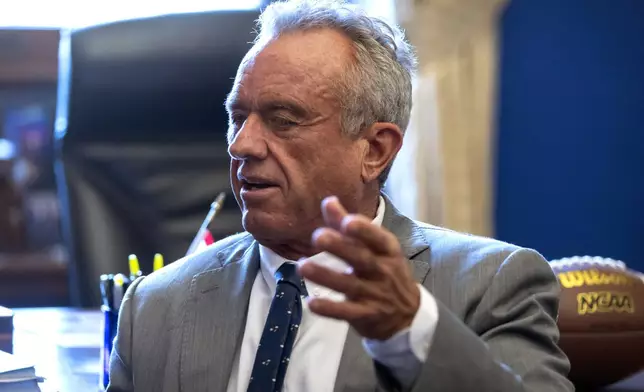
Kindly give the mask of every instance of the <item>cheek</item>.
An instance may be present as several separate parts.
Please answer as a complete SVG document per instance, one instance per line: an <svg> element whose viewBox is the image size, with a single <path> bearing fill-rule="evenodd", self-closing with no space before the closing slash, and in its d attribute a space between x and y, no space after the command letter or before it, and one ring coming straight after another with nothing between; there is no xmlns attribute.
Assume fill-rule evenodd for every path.
<svg viewBox="0 0 644 392"><path fill-rule="evenodd" d="M335 145L331 143L319 142L319 143L296 146L289 151L288 158L288 164L284 165L287 176L293 177L297 176L299 181L308 184L314 183L315 187L329 188L333 188L340 183L348 181L353 181L360 176L361 170L361 161L357 154L349 147L345 145Z"/></svg>
<svg viewBox="0 0 644 392"><path fill-rule="evenodd" d="M305 146L299 147L295 145L287 148L278 155L278 162L281 167L284 174L291 185L305 182L315 175L316 165L317 160L314 151L309 151Z"/></svg>

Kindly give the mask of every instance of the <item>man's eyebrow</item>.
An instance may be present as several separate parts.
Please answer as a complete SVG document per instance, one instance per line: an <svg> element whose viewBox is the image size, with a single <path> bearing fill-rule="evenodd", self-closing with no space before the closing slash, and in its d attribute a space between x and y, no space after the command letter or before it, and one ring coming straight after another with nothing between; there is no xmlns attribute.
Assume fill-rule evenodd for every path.
<svg viewBox="0 0 644 392"><path fill-rule="evenodd" d="M271 111L286 110L299 117L303 117L310 116L313 111L309 106L302 103L297 102L289 100L281 99L270 99L260 104L261 111Z"/></svg>
<svg viewBox="0 0 644 392"><path fill-rule="evenodd" d="M298 102L294 100L281 98L272 98L263 100L259 104L259 110L263 112L272 112L281 110L285 110L292 113L294 115L300 117L308 117L315 116L317 112L310 106L302 102ZM239 95L234 92L230 92L227 97L224 104L229 114L235 110L243 110L247 109L243 102L239 99Z"/></svg>

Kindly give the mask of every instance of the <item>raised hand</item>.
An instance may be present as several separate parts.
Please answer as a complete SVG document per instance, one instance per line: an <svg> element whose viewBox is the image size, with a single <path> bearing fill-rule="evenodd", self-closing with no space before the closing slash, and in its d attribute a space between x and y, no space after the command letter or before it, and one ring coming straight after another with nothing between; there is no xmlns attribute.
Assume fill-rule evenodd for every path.
<svg viewBox="0 0 644 392"><path fill-rule="evenodd" d="M374 225L370 219L360 215L348 214L336 197L328 197L322 203L322 210L326 226L315 231L312 236L312 243L318 250L331 253L347 262L353 268L349 273L336 272L312 262L302 260L298 263L300 275L316 283L345 294L347 300L340 302L325 299L311 298L309 302L310 309L319 315L348 321L363 338L382 340L386 340L398 332L410 326L420 305L420 293L398 241L394 235L384 228Z"/></svg>

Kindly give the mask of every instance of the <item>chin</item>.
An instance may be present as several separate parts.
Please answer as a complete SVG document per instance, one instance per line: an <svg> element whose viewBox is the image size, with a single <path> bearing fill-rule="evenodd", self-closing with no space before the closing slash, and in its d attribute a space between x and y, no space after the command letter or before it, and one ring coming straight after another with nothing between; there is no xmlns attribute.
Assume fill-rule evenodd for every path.
<svg viewBox="0 0 644 392"><path fill-rule="evenodd" d="M254 208L243 210L242 221L244 229L258 239L268 239L272 240L287 239L294 236L295 233L290 233L295 226L295 222L287 216L277 213L269 212Z"/></svg>

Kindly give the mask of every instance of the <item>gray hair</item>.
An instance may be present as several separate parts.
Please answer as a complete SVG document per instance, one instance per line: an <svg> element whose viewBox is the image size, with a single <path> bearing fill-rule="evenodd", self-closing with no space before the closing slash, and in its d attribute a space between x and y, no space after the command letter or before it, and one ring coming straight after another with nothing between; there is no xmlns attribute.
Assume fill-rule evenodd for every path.
<svg viewBox="0 0 644 392"><path fill-rule="evenodd" d="M361 9L338 0L290 0L271 3L262 13L257 23L258 31L256 42L265 42L276 38L285 33L320 28L328 28L340 31L353 41L355 56L354 61L339 83L342 110L341 119L342 129L345 134L355 137L365 128L376 122L389 122L395 124L404 132L408 126L412 103L412 77L416 69L417 62L413 47L405 40L403 31L396 26L392 26L380 19L369 16ZM380 185L383 186L391 169L392 162L379 176Z"/></svg>

